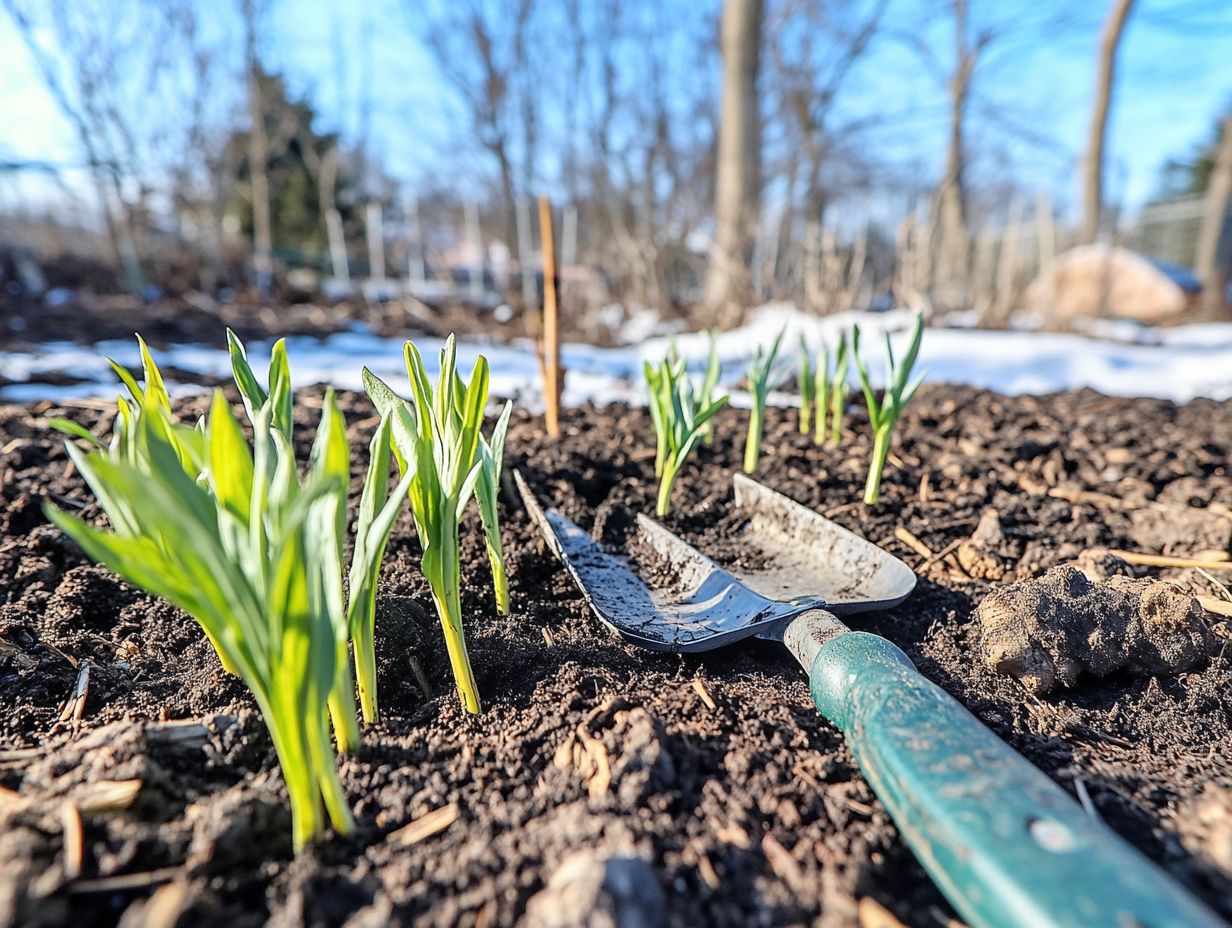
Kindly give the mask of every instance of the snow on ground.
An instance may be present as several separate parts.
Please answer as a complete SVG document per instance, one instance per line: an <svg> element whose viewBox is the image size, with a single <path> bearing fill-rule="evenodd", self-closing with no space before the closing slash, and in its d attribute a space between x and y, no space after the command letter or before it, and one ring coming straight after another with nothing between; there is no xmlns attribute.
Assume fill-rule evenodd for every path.
<svg viewBox="0 0 1232 928"><path fill-rule="evenodd" d="M1061 334L1027 330L987 331L966 327L932 328L925 332L918 364L930 381L972 385L1011 394L1036 393L1087 387L1112 395L1157 397L1183 401L1199 396L1232 398L1232 324L1216 323L1155 329L1105 319L1088 322L1084 334ZM823 339L831 345L855 322L862 328L861 347L875 382L880 383L884 367L883 337L888 333L897 352L904 350L913 315L907 310L814 317L781 302L754 309L746 325L716 337L723 382L730 388L741 381L749 357L784 331L779 365L785 385L791 383L801 340L815 352ZM17 401L112 395L119 391L106 356L132 368L140 364L135 340L104 342L88 348L64 342L48 343L33 352L0 351L0 376L15 383L0 388L0 400ZM564 403L642 401L642 361L660 359L672 341L700 377L710 347L706 333L684 333L611 349L568 343L561 348L566 373ZM405 382L400 339L381 338L360 327L324 338L293 337L286 340L294 379L300 385L326 381L340 388L361 389L361 369L366 365L396 388ZM468 370L480 353L490 360L492 391L535 408L541 405L538 365L530 341L507 346L465 341L459 345L459 365ZM161 365L216 378L230 377L227 352L197 345L174 345L155 354ZM63 371L84 379L85 383L54 387L32 381L51 371ZM247 346L255 367L262 371L271 344L255 342ZM416 343L433 367L442 340L423 337ZM795 402L793 385L770 397L783 406ZM168 383L178 393L202 389L194 384ZM747 405L747 396L734 391L733 405Z"/></svg>

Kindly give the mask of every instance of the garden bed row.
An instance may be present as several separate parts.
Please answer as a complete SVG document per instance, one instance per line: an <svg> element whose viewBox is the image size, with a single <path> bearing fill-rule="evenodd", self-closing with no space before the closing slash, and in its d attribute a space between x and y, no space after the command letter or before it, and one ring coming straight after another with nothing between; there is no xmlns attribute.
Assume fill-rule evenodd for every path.
<svg viewBox="0 0 1232 928"><path fill-rule="evenodd" d="M389 920L428 925L507 925L557 910L564 877L598 867L626 866L648 893L643 903L671 924L851 924L861 899L874 899L911 925L936 925L949 911L862 778L841 738L816 715L799 669L780 648L754 642L695 659L626 648L600 625L509 494L500 502L513 611L496 615L478 518L463 526L463 616L485 713L470 717L459 705L409 513L395 524L378 591L377 635L382 721L340 768L358 829L293 858L284 790L267 734L244 686L225 673L194 621L95 566L42 517L46 497L90 520L100 514L45 419L62 415L96 428L104 411L44 406L0 408L0 599L0 924L130 923L172 909L192 923L262 924L271 917L317 925ZM852 413L852 436L835 450L798 433L795 412L769 409L757 478L893 550L920 573L921 584L903 606L859 623L897 642L923 671L1070 792L1088 795L1094 812L1224 915L1232 915L1232 815L1219 785L1228 783L1232 664L1223 650L1202 670L1171 679L1115 674L1041 701L982 664L973 608L989 590L1102 546L1185 554L1226 542L1232 421L1224 404L1118 400L1087 392L1026 399L946 386L926 386L903 417L876 507L860 503L870 447L864 411ZM646 412L613 407L568 410L559 441L545 439L540 421L515 414L505 455L540 496L606 540L619 543L635 513L655 510L654 439ZM679 476L666 524L720 561L731 552L731 474L741 466L746 413L720 411L714 447L699 446ZM991 506L1005 535L992 570L978 570L955 555ZM365 396L340 395L352 448L366 444L379 421ZM297 440L305 457L323 394L311 389L296 394ZM205 413L206 398L178 402L182 420ZM354 461L352 496L358 496L364 460Z"/></svg>

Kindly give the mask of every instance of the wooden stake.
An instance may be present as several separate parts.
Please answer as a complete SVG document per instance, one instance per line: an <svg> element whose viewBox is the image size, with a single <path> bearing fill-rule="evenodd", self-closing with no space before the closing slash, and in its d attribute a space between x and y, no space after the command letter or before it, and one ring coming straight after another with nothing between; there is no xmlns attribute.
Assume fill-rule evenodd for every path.
<svg viewBox="0 0 1232 928"><path fill-rule="evenodd" d="M559 327L557 307L555 250L550 198L541 195L538 201L544 272L543 339L543 370L547 431L550 437L558 437L560 432L559 415L561 380L559 349Z"/></svg>

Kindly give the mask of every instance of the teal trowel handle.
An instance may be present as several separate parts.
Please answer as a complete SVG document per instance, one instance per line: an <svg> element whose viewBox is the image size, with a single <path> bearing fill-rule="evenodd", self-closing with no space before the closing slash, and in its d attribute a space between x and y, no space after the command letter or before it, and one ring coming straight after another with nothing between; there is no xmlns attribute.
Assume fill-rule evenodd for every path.
<svg viewBox="0 0 1232 928"><path fill-rule="evenodd" d="M810 665L810 690L819 711L845 734L860 767L918 859L964 919L977 928L1203 928L1225 924L1103 824L1092 819L1063 790L993 734L946 692L922 676L902 651L880 636L848 631L821 645Z"/></svg>

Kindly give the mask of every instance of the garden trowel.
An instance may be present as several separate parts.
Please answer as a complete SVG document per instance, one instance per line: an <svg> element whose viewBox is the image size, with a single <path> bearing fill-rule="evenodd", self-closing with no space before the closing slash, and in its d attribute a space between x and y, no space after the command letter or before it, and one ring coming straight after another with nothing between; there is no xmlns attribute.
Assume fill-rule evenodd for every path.
<svg viewBox="0 0 1232 928"><path fill-rule="evenodd" d="M784 642L809 675L810 692L821 714L843 732L860 767L913 852L962 917L975 928L1206 928L1224 923L989 730L951 696L921 675L903 651L883 637L849 629L839 618L898 606L913 590L916 576L903 562L846 529L744 476L735 477L735 507L745 517L730 573L652 519L639 515L626 551L611 551L553 508L542 508L519 474L514 474L527 510L599 619L624 639L647 649L688 653L706 651L754 637Z"/></svg>

